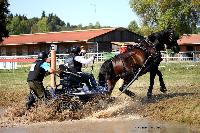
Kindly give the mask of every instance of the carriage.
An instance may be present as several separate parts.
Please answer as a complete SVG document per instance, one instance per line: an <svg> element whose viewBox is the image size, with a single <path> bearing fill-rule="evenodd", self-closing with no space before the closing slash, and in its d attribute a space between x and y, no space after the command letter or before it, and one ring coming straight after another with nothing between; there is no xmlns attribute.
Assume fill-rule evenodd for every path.
<svg viewBox="0 0 200 133"><path fill-rule="evenodd" d="M55 86L57 87L53 88L49 86L46 87L46 99L52 100L55 101L59 101L60 107L58 108L63 109L71 109L73 110L78 108L78 103L83 103L88 101L97 96L104 96L106 95L108 91L106 86L100 86L97 84L96 88L94 88L90 90L86 84L87 83L82 82L79 80L76 79L81 79L81 75L80 72L75 73L71 71L69 71L68 67L64 64L60 64L59 67L59 74L55 75L58 76L60 79L60 83ZM94 77L93 74L90 74L90 75Z"/></svg>

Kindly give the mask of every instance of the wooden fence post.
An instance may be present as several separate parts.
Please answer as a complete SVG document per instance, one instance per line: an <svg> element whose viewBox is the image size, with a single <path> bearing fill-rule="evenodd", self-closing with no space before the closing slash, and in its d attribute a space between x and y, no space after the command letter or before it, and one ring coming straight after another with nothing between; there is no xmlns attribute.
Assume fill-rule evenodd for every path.
<svg viewBox="0 0 200 133"><path fill-rule="evenodd" d="M52 43L51 48L51 69L57 70L56 69L56 55L57 45L53 45ZM54 88L52 89L56 88L56 81L55 74L51 74L51 88Z"/></svg>

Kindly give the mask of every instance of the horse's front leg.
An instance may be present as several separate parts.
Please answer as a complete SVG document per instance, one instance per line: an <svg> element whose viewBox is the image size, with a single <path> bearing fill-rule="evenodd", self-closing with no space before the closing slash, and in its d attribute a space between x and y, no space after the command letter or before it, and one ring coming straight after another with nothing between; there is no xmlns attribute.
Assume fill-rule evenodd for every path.
<svg viewBox="0 0 200 133"><path fill-rule="evenodd" d="M147 97L150 98L151 98L152 94L153 84L154 86L154 80L158 69L156 70L151 70L150 73L150 84L149 88L147 92Z"/></svg>
<svg viewBox="0 0 200 133"><path fill-rule="evenodd" d="M160 91L164 93L167 91L166 87L163 80L162 74L159 69L158 71L157 69L157 74L159 77L160 87Z"/></svg>

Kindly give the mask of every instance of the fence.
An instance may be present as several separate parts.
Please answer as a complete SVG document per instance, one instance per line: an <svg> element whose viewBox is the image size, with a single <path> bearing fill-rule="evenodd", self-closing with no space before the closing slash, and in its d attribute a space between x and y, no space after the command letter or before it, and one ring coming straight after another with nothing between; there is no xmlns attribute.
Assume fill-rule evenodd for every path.
<svg viewBox="0 0 200 133"><path fill-rule="evenodd" d="M172 53L174 52L170 53L168 53L165 51L160 52L162 53L162 57L165 62L176 61L200 61L200 51L194 51L184 52L180 52L176 54Z"/></svg>
<svg viewBox="0 0 200 133"><path fill-rule="evenodd" d="M36 61L37 55L28 55L26 56L0 56L0 69L17 69L17 67L21 67L26 66L32 62ZM164 51L162 51L161 54L164 62L174 62L195 61L200 61L200 51L181 52L180 52L177 54L171 53ZM86 58L88 58L94 55L96 55L97 56L96 61L98 62L102 62L110 58L115 56L116 55L120 53L118 52L104 52L100 53L88 53L86 54ZM64 62L64 60L67 54L57 54L57 65L65 63Z"/></svg>

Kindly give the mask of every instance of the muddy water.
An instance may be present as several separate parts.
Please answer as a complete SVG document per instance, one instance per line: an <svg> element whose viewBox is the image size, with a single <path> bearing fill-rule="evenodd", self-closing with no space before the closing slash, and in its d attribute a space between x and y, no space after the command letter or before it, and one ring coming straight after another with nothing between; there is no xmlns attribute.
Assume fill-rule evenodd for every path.
<svg viewBox="0 0 200 133"><path fill-rule="evenodd" d="M171 123L165 123L149 121L144 119L133 111L138 107L138 103L133 101L121 100L116 100L111 102L99 101L95 105L91 104L84 106L84 108L78 112L74 113L70 112L55 113L55 111L52 116L52 110L42 106L37 107L30 111L25 111L22 106L18 105L17 107L13 107L7 110L0 108L0 133L198 133L182 125ZM78 118L80 120L75 120L74 118ZM5 113L2 117L1 115Z"/></svg>
<svg viewBox="0 0 200 133"><path fill-rule="evenodd" d="M88 119L76 121L71 121L55 122L43 123L31 124L31 125L12 128L4 128L0 129L0 133L198 133L182 125L172 124L154 122L141 119L132 120L126 119L120 118L122 119L116 118L117 119L112 118L114 119L104 119L94 120Z"/></svg>

